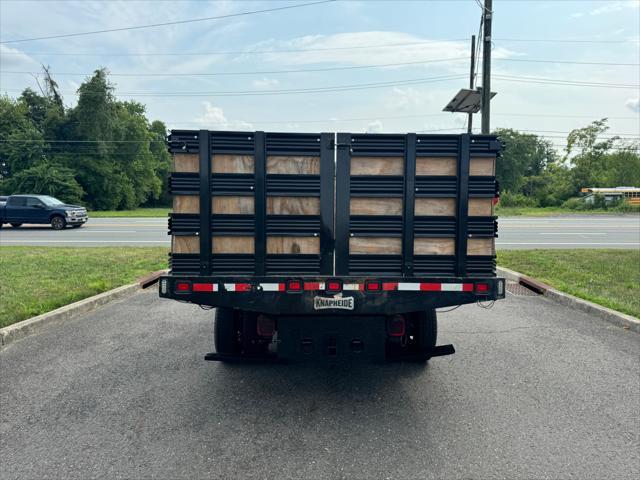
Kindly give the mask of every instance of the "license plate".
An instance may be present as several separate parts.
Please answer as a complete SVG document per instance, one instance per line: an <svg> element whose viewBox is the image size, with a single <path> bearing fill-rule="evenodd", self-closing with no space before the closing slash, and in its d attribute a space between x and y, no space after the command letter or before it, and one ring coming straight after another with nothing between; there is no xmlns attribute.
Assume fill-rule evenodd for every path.
<svg viewBox="0 0 640 480"><path fill-rule="evenodd" d="M324 297L314 297L314 310L329 309L337 309L354 310L354 297L332 297L328 298Z"/></svg>

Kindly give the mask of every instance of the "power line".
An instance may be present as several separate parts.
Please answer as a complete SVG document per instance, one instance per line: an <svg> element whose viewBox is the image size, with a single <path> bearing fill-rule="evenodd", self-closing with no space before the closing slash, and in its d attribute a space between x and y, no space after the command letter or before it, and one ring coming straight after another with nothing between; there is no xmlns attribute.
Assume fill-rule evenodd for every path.
<svg viewBox="0 0 640 480"><path fill-rule="evenodd" d="M250 15L291 9L305 7L319 4L332 3L337 0L320 0L312 2L271 8L209 17L191 19L135 26L106 29L85 32L51 35L45 36L11 40L0 41L0 44L18 43L23 42L64 38L81 36L105 33L144 29L165 26L202 22Z"/></svg>
<svg viewBox="0 0 640 480"><path fill-rule="evenodd" d="M590 87L612 88L629 89L636 89L640 88L640 85L634 84L620 84L612 83L590 82L586 82L571 80L554 79L537 77L516 76L502 75L493 75L494 78L508 81L526 83L532 83L547 84L573 86Z"/></svg>

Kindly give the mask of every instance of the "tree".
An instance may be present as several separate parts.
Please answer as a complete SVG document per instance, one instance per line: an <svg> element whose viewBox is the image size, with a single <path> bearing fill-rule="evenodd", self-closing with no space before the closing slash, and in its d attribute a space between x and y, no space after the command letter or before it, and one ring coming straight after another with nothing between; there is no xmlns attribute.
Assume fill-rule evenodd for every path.
<svg viewBox="0 0 640 480"><path fill-rule="evenodd" d="M9 193L22 193L41 194L53 196L62 200L68 203L80 203L82 196L85 194L82 188L76 180L71 169L47 162L42 162L37 165L23 170L10 178L2 181L2 189Z"/></svg>

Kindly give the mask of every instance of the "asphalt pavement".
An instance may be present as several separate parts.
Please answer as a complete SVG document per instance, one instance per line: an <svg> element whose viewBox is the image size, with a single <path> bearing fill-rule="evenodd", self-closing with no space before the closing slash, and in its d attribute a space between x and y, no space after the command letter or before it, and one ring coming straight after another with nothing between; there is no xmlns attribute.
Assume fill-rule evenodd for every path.
<svg viewBox="0 0 640 480"><path fill-rule="evenodd" d="M160 300L152 289L14 342L0 351L0 479L65 478L299 478L426 479L436 478L583 479L640 479L640 336L539 296L511 296L488 310L469 305L439 316L440 343L454 343L458 351L454 356L433 359L427 366L408 364L344 366L234 365L203 362L203 355L212 349L212 312L169 300Z"/></svg>
<svg viewBox="0 0 640 480"><path fill-rule="evenodd" d="M564 248L640 248L640 216L633 214L629 215L577 215L553 217L509 217L499 218L499 236L496 241L497 249ZM170 238L167 234L167 218L90 218L89 223L80 229L69 229L62 231L55 231L46 226L25 226L15 229L5 225L0 231L0 245L69 246L83 247L88 246L117 246L121 245L142 246L170 246Z"/></svg>

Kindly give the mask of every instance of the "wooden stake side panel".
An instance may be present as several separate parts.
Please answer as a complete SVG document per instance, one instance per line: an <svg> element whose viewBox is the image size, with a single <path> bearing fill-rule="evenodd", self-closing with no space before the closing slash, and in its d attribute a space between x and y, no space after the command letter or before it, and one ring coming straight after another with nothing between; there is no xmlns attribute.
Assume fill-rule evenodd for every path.
<svg viewBox="0 0 640 480"><path fill-rule="evenodd" d="M495 157L472 157L470 160L470 176L495 176Z"/></svg>
<svg viewBox="0 0 640 480"><path fill-rule="evenodd" d="M493 199L489 198L470 198L469 201L468 212L468 216L493 216Z"/></svg>
<svg viewBox="0 0 640 480"><path fill-rule="evenodd" d="M292 254L296 255L301 254L320 254L320 239L317 237L305 237L283 236L267 236L267 254Z"/></svg>
<svg viewBox="0 0 640 480"><path fill-rule="evenodd" d="M173 171L181 173L199 173L199 155L195 154L187 154L177 153L173 155Z"/></svg>
<svg viewBox="0 0 640 480"><path fill-rule="evenodd" d="M416 176L457 176L457 161L456 157L416 157Z"/></svg>
<svg viewBox="0 0 640 480"><path fill-rule="evenodd" d="M400 198L352 197L350 200L350 215L392 215L397 216L402 215L402 199Z"/></svg>
<svg viewBox="0 0 640 480"><path fill-rule="evenodd" d="M255 250L255 242L254 237L248 236L216 236L212 238L212 245L213 243L212 252L215 254L254 254Z"/></svg>
<svg viewBox="0 0 640 480"><path fill-rule="evenodd" d="M455 238L438 238L418 237L414 239L414 255L455 255Z"/></svg>
<svg viewBox="0 0 640 480"><path fill-rule="evenodd" d="M200 238L197 236L182 236L172 235L172 246L171 251L175 254L198 254L200 251Z"/></svg>
<svg viewBox="0 0 640 480"><path fill-rule="evenodd" d="M401 157L351 157L351 175L389 175L402 176L404 173L404 159Z"/></svg>
<svg viewBox="0 0 640 480"><path fill-rule="evenodd" d="M268 156L266 164L266 174L292 174L315 175L320 175L320 157L314 156Z"/></svg>
<svg viewBox="0 0 640 480"><path fill-rule="evenodd" d="M254 156L250 155L215 154L211 158L211 171L215 174L253 174L255 171L255 160Z"/></svg>
<svg viewBox="0 0 640 480"><path fill-rule="evenodd" d="M240 214L253 215L255 211L255 201L253 196L212 196L212 214Z"/></svg>
<svg viewBox="0 0 640 480"><path fill-rule="evenodd" d="M270 196L267 199L267 215L320 215L320 197L296 197Z"/></svg>
<svg viewBox="0 0 640 480"><path fill-rule="evenodd" d="M371 237L351 237L349 240L349 250L351 254L377 254L400 255L402 251L402 238Z"/></svg>
<svg viewBox="0 0 640 480"><path fill-rule="evenodd" d="M199 197L194 195L175 195L173 198L173 213L192 214L198 214L200 210L200 204Z"/></svg>
<svg viewBox="0 0 640 480"><path fill-rule="evenodd" d="M495 245L495 238L470 238L467 242L467 255L472 256L496 256Z"/></svg>
<svg viewBox="0 0 640 480"><path fill-rule="evenodd" d="M456 200L453 198L415 198L415 216L456 216Z"/></svg>

